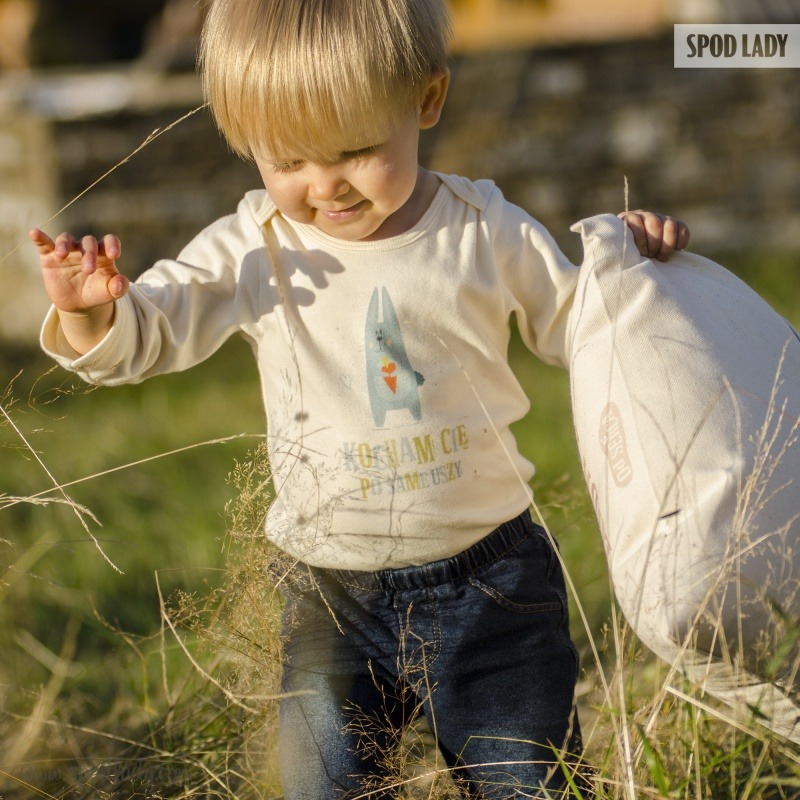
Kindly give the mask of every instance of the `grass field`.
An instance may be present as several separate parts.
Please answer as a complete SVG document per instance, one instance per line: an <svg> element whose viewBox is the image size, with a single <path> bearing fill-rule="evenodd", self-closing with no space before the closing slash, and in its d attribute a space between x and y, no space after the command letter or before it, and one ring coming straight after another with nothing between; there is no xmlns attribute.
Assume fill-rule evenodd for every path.
<svg viewBox="0 0 800 800"><path fill-rule="evenodd" d="M264 424L255 369L245 343L233 341L207 363L185 374L154 379L140 386L90 390L34 353L7 353L2 360L5 418L0 421L0 635L4 644L0 658L0 797L268 797L274 779L267 767L272 741L256 702L235 702L231 687L274 678L261 644L232 636L224 653L213 643L230 621L213 613L217 586L237 586L254 568L236 553L253 553L253 545L227 536L237 494L247 487L247 456L258 447ZM534 407L515 429L522 451L538 465L533 485L542 514L559 542L588 625L573 613L573 632L586 668L581 701L591 730L590 753L609 775L608 796L629 797L620 774L614 728L622 717L635 736L639 722L650 712L665 670L640 650L620 668L609 646L602 656L619 690L615 707L596 693L597 675L590 643L601 649L613 639L613 615L601 542L583 483L570 418L567 374L539 363L515 339L510 356ZM749 738L698 707L671 697L657 701L661 723L649 737L640 737L637 794L643 797L779 797L775 777L800 782L800 773L783 747L765 735ZM800 276L795 257L751 253L728 263L796 324L800 324ZM184 607L180 641L164 622L162 601ZM259 624L258 612L250 619L236 596L238 620L252 632ZM77 512L53 486L55 480L84 511ZM221 677L218 685L205 679L204 671ZM239 483L228 478L238 463Z"/></svg>

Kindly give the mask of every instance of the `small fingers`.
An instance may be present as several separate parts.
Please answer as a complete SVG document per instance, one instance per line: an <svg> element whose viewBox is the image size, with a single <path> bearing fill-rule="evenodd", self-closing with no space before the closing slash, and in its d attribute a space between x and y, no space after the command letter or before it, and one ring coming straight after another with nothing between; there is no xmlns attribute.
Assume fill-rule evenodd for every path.
<svg viewBox="0 0 800 800"><path fill-rule="evenodd" d="M685 249L688 245L690 237L690 231L687 225L683 221L677 220L678 230L678 234L676 248L678 250Z"/></svg>
<svg viewBox="0 0 800 800"><path fill-rule="evenodd" d="M618 217L624 220L633 233L636 245L642 255L662 261L666 261L678 250L685 248L689 239L689 231L687 226L681 221L666 215L640 210L632 212L621 212Z"/></svg>
<svg viewBox="0 0 800 800"><path fill-rule="evenodd" d="M71 257L74 264L80 263L82 270L89 274L93 273L98 265L98 258L113 262L121 255L121 244L117 236L109 234L99 241L93 236L86 235L78 242L72 234L68 232L61 233L54 241L45 233L39 229L33 229L28 233L29 237L39 251L40 256L53 256L57 262L63 262Z"/></svg>
<svg viewBox="0 0 800 800"><path fill-rule="evenodd" d="M81 259L81 266L83 271L88 274L93 273L97 267L97 259L99 247L97 239L93 236L86 235L82 238L80 243Z"/></svg>
<svg viewBox="0 0 800 800"><path fill-rule="evenodd" d="M639 212L621 212L618 216L624 221L633 234L635 243L639 252L643 255L647 255L648 244L647 235L644 224Z"/></svg>
<svg viewBox="0 0 800 800"><path fill-rule="evenodd" d="M53 252L55 245L53 241L48 235L38 228L35 228L29 231L28 236L37 248L41 255L48 255Z"/></svg>
<svg viewBox="0 0 800 800"><path fill-rule="evenodd" d="M55 241L55 256L61 260L65 259L71 253L77 250L77 244L75 238L71 233L66 232L59 235Z"/></svg>
<svg viewBox="0 0 800 800"><path fill-rule="evenodd" d="M661 220L661 226L662 234L659 249L655 252L654 257L661 261L666 261L671 257L676 248L678 236L678 226L675 219L668 217Z"/></svg>
<svg viewBox="0 0 800 800"><path fill-rule="evenodd" d="M45 233L39 229L33 229L28 233L29 237L37 247L41 256L53 254L57 260L61 261L65 259L69 253L75 250L76 246L74 238L71 234L65 232L59 235L54 241Z"/></svg>
<svg viewBox="0 0 800 800"><path fill-rule="evenodd" d="M664 219L661 215L644 212L639 212L642 216L647 239L646 251L642 251L643 255L661 260L665 260L666 256L661 255L664 251Z"/></svg>
<svg viewBox="0 0 800 800"><path fill-rule="evenodd" d="M110 261L115 261L121 256L121 244L119 238L111 234L106 234L99 244L99 253L104 256Z"/></svg>
<svg viewBox="0 0 800 800"><path fill-rule="evenodd" d="M677 251L683 249L687 246L689 238L689 230L685 223L668 216L660 216L662 223L662 238L660 248L654 257L661 261L666 261Z"/></svg>
<svg viewBox="0 0 800 800"><path fill-rule="evenodd" d="M114 263L121 253L121 244L118 238L110 233L99 240L92 236L86 236L81 240L80 247L82 254L81 263L83 271L87 273L92 273L100 266L107 266L99 261Z"/></svg>
<svg viewBox="0 0 800 800"><path fill-rule="evenodd" d="M129 287L130 282L124 275L118 274L111 278L108 284L108 290L112 297L118 299L125 295Z"/></svg>

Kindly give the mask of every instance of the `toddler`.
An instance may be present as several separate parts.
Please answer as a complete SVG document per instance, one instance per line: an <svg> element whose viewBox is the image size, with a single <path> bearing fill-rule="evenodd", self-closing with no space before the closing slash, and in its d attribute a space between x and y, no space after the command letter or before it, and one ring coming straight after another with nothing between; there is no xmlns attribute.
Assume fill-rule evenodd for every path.
<svg viewBox="0 0 800 800"><path fill-rule="evenodd" d="M582 745L573 699L579 660L568 630L567 594L554 544L529 515L531 464L519 454L509 428L530 406L507 361L512 314L528 348L545 362L567 366L564 335L577 273L542 226L506 199L492 182L433 173L418 165L418 133L437 124L448 92L448 17L444 0L213 0L204 28L200 64L210 107L231 148L257 165L265 188L245 195L236 213L207 227L173 260L159 261L133 284L116 270L120 241L33 233L53 307L43 326L42 345L59 363L93 383L115 385L190 367L208 357L236 332L248 339L259 365L275 494L265 532L297 564L285 584L285 658L280 720L282 782L287 800L325 800L357 796L386 778L381 752L391 747L412 708L423 708L445 759L475 797L571 797L563 766L576 762ZM663 259L687 242L686 226L662 215L638 211L626 217L643 252ZM378 720L369 745L363 736L367 721Z"/></svg>

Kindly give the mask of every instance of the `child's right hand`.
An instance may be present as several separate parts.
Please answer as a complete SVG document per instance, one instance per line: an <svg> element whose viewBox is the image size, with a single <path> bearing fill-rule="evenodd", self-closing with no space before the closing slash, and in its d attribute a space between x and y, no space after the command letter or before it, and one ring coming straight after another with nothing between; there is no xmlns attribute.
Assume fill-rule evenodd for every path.
<svg viewBox="0 0 800 800"><path fill-rule="evenodd" d="M129 280L118 272L115 262L121 252L120 242L114 235L107 235L100 242L92 236L87 236L77 242L71 233L62 233L54 241L38 228L30 231L29 236L38 249L45 287L51 301L60 312L86 314L111 304L126 294L129 286Z"/></svg>
<svg viewBox="0 0 800 800"><path fill-rule="evenodd" d="M116 236L108 235L99 243L93 236L86 236L78 243L70 233L62 233L54 241L41 230L35 229L28 233L39 253L45 287L51 301L58 310L64 337L78 354L87 353L104 338L112 326L115 314L114 301L124 296L130 284L127 278L119 273L115 263L121 252L120 243Z"/></svg>

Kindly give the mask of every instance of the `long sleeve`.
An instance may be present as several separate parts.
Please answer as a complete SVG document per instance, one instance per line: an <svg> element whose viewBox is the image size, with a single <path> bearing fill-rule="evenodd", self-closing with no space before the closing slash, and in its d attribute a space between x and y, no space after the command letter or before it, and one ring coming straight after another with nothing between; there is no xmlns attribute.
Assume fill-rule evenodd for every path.
<svg viewBox="0 0 800 800"><path fill-rule="evenodd" d="M41 343L46 352L64 367L75 372L87 382L108 385L139 382L153 375L186 369L210 356L236 331L253 334L256 322L275 305L269 286L270 270L258 219L253 214L252 199L244 198L236 214L217 221L202 232L182 251L177 260L161 260L143 274L130 288L126 296L117 301L113 327L101 343L80 357L65 340L55 309L51 309L42 328Z"/></svg>
<svg viewBox="0 0 800 800"><path fill-rule="evenodd" d="M489 224L493 252L498 271L510 295L509 300L516 315L521 336L527 347L545 362L567 367L569 359L567 345L568 319L577 282L579 269L565 257L547 230L522 209L506 201L499 190L492 185L493 190L487 199L486 217Z"/></svg>

